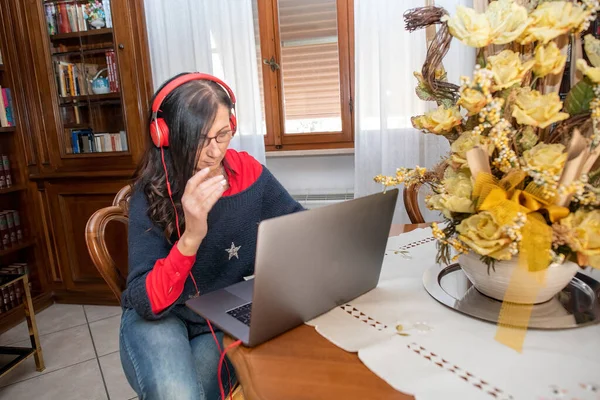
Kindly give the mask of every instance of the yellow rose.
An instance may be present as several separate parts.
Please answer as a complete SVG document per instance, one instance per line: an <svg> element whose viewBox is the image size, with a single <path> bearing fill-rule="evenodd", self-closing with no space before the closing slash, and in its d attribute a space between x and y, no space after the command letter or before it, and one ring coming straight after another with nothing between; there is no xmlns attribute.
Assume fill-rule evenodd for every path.
<svg viewBox="0 0 600 400"><path fill-rule="evenodd" d="M524 152L523 157L524 162L527 167L535 171L542 171L547 172L553 176L558 176L559 178L567 159L567 154L565 151L565 146L561 144L553 144L539 143L531 149Z"/></svg>
<svg viewBox="0 0 600 400"><path fill-rule="evenodd" d="M580 71L592 81L592 82L597 84L600 83L600 67L590 67L584 59L578 59L576 62L576 68Z"/></svg>
<svg viewBox="0 0 600 400"><path fill-rule="evenodd" d="M481 91L467 87L460 92L460 98L457 103L468 111L469 116L477 114L487 105L487 100L485 95Z"/></svg>
<svg viewBox="0 0 600 400"><path fill-rule="evenodd" d="M471 150L474 146L480 146L487 150L488 154L492 154L494 147L489 138L474 133L470 131L466 131L459 136L451 145L451 149L452 153L450 158L456 168L468 168L467 164L466 155L467 151Z"/></svg>
<svg viewBox="0 0 600 400"><path fill-rule="evenodd" d="M567 1L552 1L539 4L535 10L529 16L534 20L524 31L517 41L522 44L528 44L535 41L539 41L545 44L559 36L567 33L573 30L578 31L586 19L591 13L578 4L574 4Z"/></svg>
<svg viewBox="0 0 600 400"><path fill-rule="evenodd" d="M436 134L442 134L447 133L452 130L455 126L460 125L462 121L462 116L459 111L458 107L446 108L442 106L435 110L419 116L411 118L414 127L418 129L424 129Z"/></svg>
<svg viewBox="0 0 600 400"><path fill-rule="evenodd" d="M569 244L572 249L577 252L581 261L590 266L600 269L600 210L587 211L580 209L560 221L560 224L569 228Z"/></svg>
<svg viewBox="0 0 600 400"><path fill-rule="evenodd" d="M447 22L450 33L465 44L472 47L482 47L492 44L506 44L511 42L518 38L533 20L528 17L526 8L515 3L514 0L499 0L491 3L488 7L485 13L477 13L474 9L458 6L456 15L452 17L446 16L442 17L442 22Z"/></svg>
<svg viewBox="0 0 600 400"><path fill-rule="evenodd" d="M474 9L461 6L457 6L457 14L451 17L446 15L441 18L441 22L447 22L450 34L468 46L477 48L487 46L490 42L490 24L485 14L477 13Z"/></svg>
<svg viewBox="0 0 600 400"><path fill-rule="evenodd" d="M499 0L490 3L485 13L489 23L491 31L490 33L491 43L499 45L509 43L517 39L533 20L528 17L527 8L517 4L512 0Z"/></svg>
<svg viewBox="0 0 600 400"><path fill-rule="evenodd" d="M473 215L463 220L457 227L459 234L458 238L471 248L477 254L489 256L498 260L511 260L511 255L509 247L511 239L502 233L501 226L498 225L491 213L485 211Z"/></svg>
<svg viewBox="0 0 600 400"><path fill-rule="evenodd" d="M512 115L516 119L519 124L543 128L547 127L554 123L568 118L570 114L560 111L563 105L557 92L553 92L543 95L538 91L527 88L521 88L516 97Z"/></svg>
<svg viewBox="0 0 600 400"><path fill-rule="evenodd" d="M488 59L489 64L488 68L492 71L495 83L494 87L492 89L495 91L510 87L516 84L520 84L525 76L533 66L535 62L533 59L522 63L518 53L516 53L510 50L505 50L494 56L489 56Z"/></svg>
<svg viewBox="0 0 600 400"><path fill-rule="evenodd" d="M600 67L600 40L595 38L592 34L587 34L584 38L584 46L585 52L589 59L591 63L594 67Z"/></svg>
<svg viewBox="0 0 600 400"><path fill-rule="evenodd" d="M428 208L441 211L447 218L451 218L452 212L461 213L472 213L475 211L473 202L471 199L473 187L470 173L466 172L456 172L449 166L444 173L444 178L441 183L444 193L431 196L427 201Z"/></svg>
<svg viewBox="0 0 600 400"><path fill-rule="evenodd" d="M566 62L566 55L563 55L555 42L551 42L546 46L538 45L535 51L535 58L534 56L535 63L533 67L533 71L537 76L542 77L550 74L555 75L562 72Z"/></svg>

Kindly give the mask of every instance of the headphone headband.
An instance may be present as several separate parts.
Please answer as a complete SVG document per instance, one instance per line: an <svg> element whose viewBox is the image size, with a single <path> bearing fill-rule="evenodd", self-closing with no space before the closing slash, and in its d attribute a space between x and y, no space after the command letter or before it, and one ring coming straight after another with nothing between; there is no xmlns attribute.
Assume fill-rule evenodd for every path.
<svg viewBox="0 0 600 400"><path fill-rule="evenodd" d="M158 113L161 105L165 98L176 88L192 80L205 80L214 82L220 85L228 94L234 106L236 102L235 96L231 88L222 80L212 75L201 73L189 73L174 79L161 89L156 95L152 105L152 113L154 114Z"/></svg>

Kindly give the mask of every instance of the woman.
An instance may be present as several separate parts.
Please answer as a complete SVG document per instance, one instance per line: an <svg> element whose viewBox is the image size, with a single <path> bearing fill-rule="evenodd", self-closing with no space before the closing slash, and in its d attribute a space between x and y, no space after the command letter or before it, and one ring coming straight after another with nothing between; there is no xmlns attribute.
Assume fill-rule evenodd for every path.
<svg viewBox="0 0 600 400"><path fill-rule="evenodd" d="M138 169L129 208L129 274L122 300L124 311L121 322L120 339L121 361L128 380L141 399L219 399L217 368L220 352L205 320L187 308L184 303L191 297L231 285L253 274L258 223L262 220L302 210L267 169L247 154L227 149L235 130L234 95L224 83L211 76L182 74L165 83L155 96L151 121L153 140L156 146L148 150ZM222 373L226 394L228 390L228 373L224 367ZM225 364L234 380L232 365ZM217 340L222 341L222 333L217 331Z"/></svg>

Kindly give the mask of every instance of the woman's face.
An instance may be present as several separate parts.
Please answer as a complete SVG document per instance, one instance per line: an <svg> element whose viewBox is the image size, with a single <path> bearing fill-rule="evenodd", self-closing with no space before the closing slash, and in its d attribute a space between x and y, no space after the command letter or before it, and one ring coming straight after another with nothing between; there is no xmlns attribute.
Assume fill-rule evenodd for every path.
<svg viewBox="0 0 600 400"><path fill-rule="evenodd" d="M224 157L233 134L230 127L229 114L229 110L225 105L220 105L217 111L214 122L207 135L204 145L201 150L197 165L196 166L196 171L206 168L210 168L211 172L218 170Z"/></svg>

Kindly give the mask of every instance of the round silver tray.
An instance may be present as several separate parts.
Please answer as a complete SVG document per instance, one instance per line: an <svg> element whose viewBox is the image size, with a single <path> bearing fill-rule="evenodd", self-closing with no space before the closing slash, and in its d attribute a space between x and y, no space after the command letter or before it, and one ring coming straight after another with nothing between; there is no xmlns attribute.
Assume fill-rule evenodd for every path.
<svg viewBox="0 0 600 400"><path fill-rule="evenodd" d="M587 275L578 272L568 285L551 300L545 303L534 305L528 327L534 329L563 329L580 327L600 323L600 283ZM453 264L445 267L433 266L426 271L423 277L423 281L425 288L432 297L441 303L461 313L489 322L498 322L498 317L502 303L484 295L475 289L458 264Z"/></svg>

